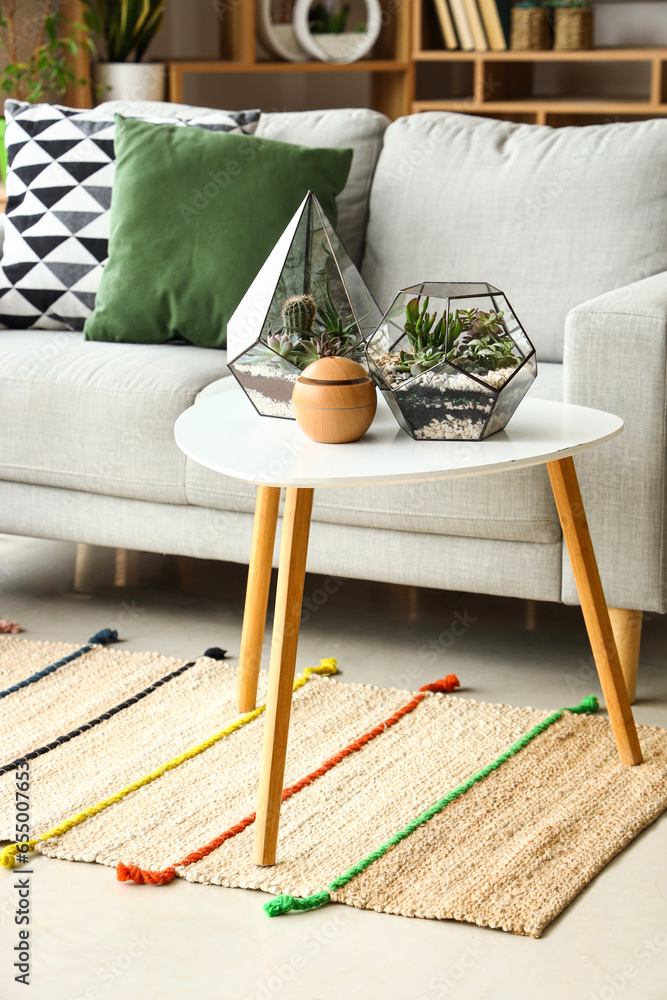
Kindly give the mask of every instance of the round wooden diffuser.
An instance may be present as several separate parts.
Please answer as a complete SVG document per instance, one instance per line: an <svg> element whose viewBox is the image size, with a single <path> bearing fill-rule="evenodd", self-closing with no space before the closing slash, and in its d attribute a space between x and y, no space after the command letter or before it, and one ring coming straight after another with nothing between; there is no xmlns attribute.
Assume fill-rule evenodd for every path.
<svg viewBox="0 0 667 1000"><path fill-rule="evenodd" d="M296 381L292 396L292 406L296 421L305 434L313 440L323 443L345 443L357 440L368 430L374 418L377 406L375 385L363 367L350 359L338 357L327 357L310 364Z"/></svg>

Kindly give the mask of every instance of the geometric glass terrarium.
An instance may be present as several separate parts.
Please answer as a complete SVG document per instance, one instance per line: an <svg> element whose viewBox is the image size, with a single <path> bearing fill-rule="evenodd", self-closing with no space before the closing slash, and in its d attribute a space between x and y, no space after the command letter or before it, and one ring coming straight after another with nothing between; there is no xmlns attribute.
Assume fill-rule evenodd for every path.
<svg viewBox="0 0 667 1000"><path fill-rule="evenodd" d="M381 312L324 213L315 195L309 192L230 320L227 332L229 367L260 415L294 419L291 401L294 382L308 365L322 357L335 356L348 357L365 365L365 344L380 322Z"/></svg>
<svg viewBox="0 0 667 1000"><path fill-rule="evenodd" d="M426 282L400 291L367 345L367 361L370 372L401 427L416 440L484 439L505 427L537 375L535 350L505 296L500 290L485 282L464 283Z"/></svg>

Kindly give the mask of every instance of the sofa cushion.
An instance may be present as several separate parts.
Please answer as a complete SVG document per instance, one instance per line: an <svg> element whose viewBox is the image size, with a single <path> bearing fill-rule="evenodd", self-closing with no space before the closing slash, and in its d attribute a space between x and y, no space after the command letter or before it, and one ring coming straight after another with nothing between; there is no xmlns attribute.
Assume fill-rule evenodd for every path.
<svg viewBox="0 0 667 1000"><path fill-rule="evenodd" d="M103 274L93 314L86 320L85 333L89 340L156 344L181 339L202 347L225 347L229 320L310 189L317 197L325 215L336 225L336 197L345 186L353 156L352 149L316 148L240 135L213 133L202 129L153 124L117 115L115 144L117 160L110 225L109 260Z"/></svg>
<svg viewBox="0 0 667 1000"><path fill-rule="evenodd" d="M255 134L260 137L318 147L348 147L354 150L353 162L345 189L337 198L338 216L336 231L352 260L359 268L363 254L370 191L377 160L382 147L383 135L390 121L380 113L364 109L338 109L322 111L275 113L263 113Z"/></svg>
<svg viewBox="0 0 667 1000"><path fill-rule="evenodd" d="M0 278L0 322L11 328L81 329L92 309L107 254L110 220L110 206L115 164L114 146L115 124L113 111L71 109L55 105L35 105L11 100L6 102L9 171L7 181L7 236ZM148 109L162 106L143 102L147 112L145 120L215 131L253 134L260 112L199 111L159 117ZM129 116L140 117L140 112L129 102Z"/></svg>
<svg viewBox="0 0 667 1000"><path fill-rule="evenodd" d="M177 416L193 403L202 388L226 374L226 352L179 345L156 346L85 343L81 333L61 331L2 331L0 340L0 479L59 487L122 497L185 504L185 457L174 442L173 427Z"/></svg>
<svg viewBox="0 0 667 1000"><path fill-rule="evenodd" d="M486 477L455 480L450 482L322 489L315 491L314 520L364 527L524 542L553 543L560 539L560 528L545 467L541 466ZM188 502L194 505L234 511L252 512L254 508L255 486L217 474L188 459L186 467L186 494ZM558 364L542 364L531 392L539 398L562 399L562 366ZM227 378L213 383L200 393L199 399L236 388L234 381Z"/></svg>
<svg viewBox="0 0 667 1000"><path fill-rule="evenodd" d="M387 308L397 289L427 280L487 280L504 290L537 350L539 360L562 361L565 318L570 309L595 296L665 269L664 243L667 224L667 120L561 128L527 125L436 111L398 119L387 129L372 188L363 276L381 307Z"/></svg>

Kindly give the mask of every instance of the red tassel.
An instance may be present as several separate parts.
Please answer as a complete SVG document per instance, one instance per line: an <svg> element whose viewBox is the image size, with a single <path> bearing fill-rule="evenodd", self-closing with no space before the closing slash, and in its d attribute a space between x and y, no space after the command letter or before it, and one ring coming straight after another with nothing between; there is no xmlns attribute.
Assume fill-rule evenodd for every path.
<svg viewBox="0 0 667 1000"><path fill-rule="evenodd" d="M172 881L176 877L176 872L175 868L168 868L162 871L154 872L142 869L135 865L131 864L127 866L121 862L117 866L117 881L127 881L131 880L138 884L166 884Z"/></svg>
<svg viewBox="0 0 667 1000"><path fill-rule="evenodd" d="M461 687L457 677L452 674L444 678L423 686L418 690L439 693L448 693L453 692L456 688Z"/></svg>

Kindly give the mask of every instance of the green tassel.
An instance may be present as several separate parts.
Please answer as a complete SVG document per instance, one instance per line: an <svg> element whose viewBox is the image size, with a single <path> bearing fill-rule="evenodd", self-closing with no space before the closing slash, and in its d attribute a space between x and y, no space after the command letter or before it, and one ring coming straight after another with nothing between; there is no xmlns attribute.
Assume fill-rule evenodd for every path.
<svg viewBox="0 0 667 1000"><path fill-rule="evenodd" d="M292 910L301 911L314 909L324 905L330 901L330 894L326 890L301 899L288 894L283 894L278 896L264 904L264 909L267 914L272 917L287 913Z"/></svg>
<svg viewBox="0 0 667 1000"><path fill-rule="evenodd" d="M566 710L572 713L579 714L596 713L599 709L599 702L596 696L591 695L584 698L581 703L577 706L568 709Z"/></svg>

